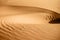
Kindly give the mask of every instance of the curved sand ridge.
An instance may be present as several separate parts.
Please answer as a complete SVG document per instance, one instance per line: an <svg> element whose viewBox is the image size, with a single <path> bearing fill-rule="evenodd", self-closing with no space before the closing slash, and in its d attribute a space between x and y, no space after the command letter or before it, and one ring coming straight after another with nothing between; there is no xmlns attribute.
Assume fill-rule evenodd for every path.
<svg viewBox="0 0 60 40"><path fill-rule="evenodd" d="M49 25L49 24L48 25L47 24L40 24L45 22L48 23L49 20L49 18L47 20L45 18L47 18L45 17L45 18L43 18L43 16L42 17L40 17L40 15L42 15L42 14L40 14L38 15L38 14L27 14L27 15L14 15L14 16L6 16L6 17L2 17L0 18L0 40L60 40L60 36L59 36L59 33L60 31L59 30L60 27L58 27L55 25L52 26L52 25ZM43 20L43 22L41 22ZM41 18L41 19L38 18ZM45 16L45 15L44 15ZM39 17L38 17L39 16ZM39 20L38 19L39 19ZM43 19L44 19L44 20ZM41 21L40 20L41 20Z"/></svg>

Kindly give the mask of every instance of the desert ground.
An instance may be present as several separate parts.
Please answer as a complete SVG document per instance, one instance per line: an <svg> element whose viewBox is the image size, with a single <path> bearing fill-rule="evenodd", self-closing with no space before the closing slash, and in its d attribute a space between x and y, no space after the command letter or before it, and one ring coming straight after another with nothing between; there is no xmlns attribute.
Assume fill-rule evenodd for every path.
<svg viewBox="0 0 60 40"><path fill-rule="evenodd" d="M33 6L32 5L34 5L35 2L36 3L36 1L34 2L35 1L31 1L29 2L33 2L34 3L33 4L30 4L28 2L29 1L22 1L21 0L21 4L22 2L23 4L24 2L24 5L20 4L19 6L18 3L20 3L20 2L19 0L18 1L16 5L15 4L17 0L13 1L15 0L9 0L8 2L3 0L1 0L0 3L0 40L60 40L60 23L55 23L55 21L52 25L52 23L48 23L51 21L57 19L55 18L60 18L60 14L58 14L60 12L60 11L58 11L59 9L57 11L56 7L58 5L54 5L53 7L53 4L54 4L58 1L55 0L55 1L50 7L48 5L48 8L46 4L45 8L40 8L40 6L38 7L37 8L38 5ZM50 9L53 8L53 11ZM42 4L41 5L41 7L43 7ZM29 4L26 4L25 3L27 3ZM42 3L44 2L40 2ZM30 5L31 5L31 6L28 6ZM57 13L55 12L57 12L59 12Z"/></svg>

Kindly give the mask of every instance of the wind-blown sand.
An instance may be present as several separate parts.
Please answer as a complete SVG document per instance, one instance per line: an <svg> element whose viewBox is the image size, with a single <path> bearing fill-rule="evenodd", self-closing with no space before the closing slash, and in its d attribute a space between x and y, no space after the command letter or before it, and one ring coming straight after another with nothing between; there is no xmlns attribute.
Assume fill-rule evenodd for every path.
<svg viewBox="0 0 60 40"><path fill-rule="evenodd" d="M40 10L39 8L38 9L32 8L31 10L30 8L26 8L26 7L24 8L24 7L21 7L21 8L20 7L2 7L0 8L1 9L0 12L1 14L0 14L0 40L60 40L60 24L49 24L50 19L55 19L55 17L56 15L54 13L56 12L53 12L53 14L50 14L51 13L50 11L46 11L46 10L44 11L44 10ZM40 12L44 11L43 13ZM22 13L20 14L20 13ZM17 15L17 14L19 14ZM26 9L25 8L26 8ZM24 10L23 9L24 9ZM30 9L30 10L29 9ZM33 9L33 10L32 9ZM32 10L32 11L31 11ZM54 15L53 14L54 14Z"/></svg>

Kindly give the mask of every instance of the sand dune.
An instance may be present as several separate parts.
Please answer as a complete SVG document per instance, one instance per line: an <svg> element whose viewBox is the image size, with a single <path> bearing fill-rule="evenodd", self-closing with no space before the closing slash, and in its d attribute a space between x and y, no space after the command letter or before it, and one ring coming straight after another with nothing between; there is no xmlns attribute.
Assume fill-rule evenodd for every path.
<svg viewBox="0 0 60 40"><path fill-rule="evenodd" d="M55 25L51 24L22 24L10 23L6 21L2 20L0 20L0 40L60 40L60 25L58 24Z"/></svg>
<svg viewBox="0 0 60 40"><path fill-rule="evenodd" d="M29 14L27 15L27 19L26 19L26 15L16 15L16 16L14 15L14 16L5 16L5 17L2 17L0 18L0 40L60 40L60 24L50 24L46 21L46 23L45 24L41 24L40 19L37 17L39 20L36 19L33 19L34 17L36 18L35 16L37 16L35 15L33 18L30 13L30 15ZM29 15L31 20L28 21ZM45 23L42 21L42 23ZM31 19L32 18L32 19ZM26 19L26 20L25 19ZM27 20L27 21L26 20ZM28 22L27 21L28 21ZM30 21L30 22L29 22ZM47 23L47 24L46 24Z"/></svg>
<svg viewBox="0 0 60 40"><path fill-rule="evenodd" d="M12 6L8 7L9 6L5 7L0 7L1 10L0 11L1 15L0 13L0 40L60 40L60 24L50 24L48 23L52 20L55 20L56 18L60 18L59 15L60 17L60 15L55 12L52 12L50 9L49 11L46 9L38 8L32 7L28 8L30 7L10 7ZM21 13L21 14L20 15L20 13Z"/></svg>

